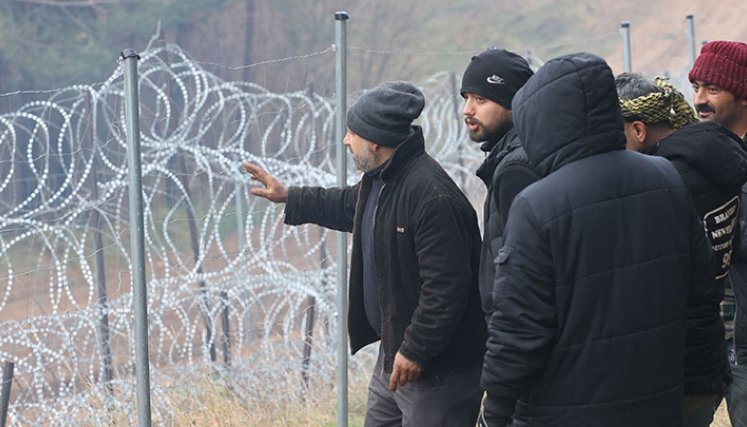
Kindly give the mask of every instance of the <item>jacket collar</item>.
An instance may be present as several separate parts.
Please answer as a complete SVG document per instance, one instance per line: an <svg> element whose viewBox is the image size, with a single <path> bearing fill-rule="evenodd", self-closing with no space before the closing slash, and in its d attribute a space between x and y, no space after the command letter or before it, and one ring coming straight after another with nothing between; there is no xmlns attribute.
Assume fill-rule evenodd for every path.
<svg viewBox="0 0 747 427"><path fill-rule="evenodd" d="M487 153L494 151L494 149L500 142L504 140L504 136L514 127L513 122L508 122L498 129L494 137L484 142L480 146L480 150Z"/></svg>
<svg viewBox="0 0 747 427"><path fill-rule="evenodd" d="M726 128L712 121L706 121L690 124L681 128L659 142L656 154L671 160L680 160L686 162L703 177L716 185L725 187L740 186L747 180L747 153L744 149L742 140Z"/></svg>
<svg viewBox="0 0 747 427"><path fill-rule="evenodd" d="M476 175L484 182L487 187L491 186L494 173L500 163L507 154L520 146L515 129L512 124L510 125L500 140L493 144L491 151L487 155L485 159L478 169Z"/></svg>
<svg viewBox="0 0 747 427"><path fill-rule="evenodd" d="M402 142L396 149L393 155L382 165L380 175L385 182L389 180L394 176L412 159L424 153L425 153L424 140L421 126L413 126L414 131L411 137Z"/></svg>

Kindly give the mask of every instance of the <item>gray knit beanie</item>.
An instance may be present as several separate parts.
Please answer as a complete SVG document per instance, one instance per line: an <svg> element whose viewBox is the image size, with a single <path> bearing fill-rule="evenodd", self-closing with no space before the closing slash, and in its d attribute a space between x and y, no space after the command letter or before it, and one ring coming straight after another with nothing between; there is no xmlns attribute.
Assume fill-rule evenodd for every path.
<svg viewBox="0 0 747 427"><path fill-rule="evenodd" d="M347 111L347 126L352 132L373 143L389 147L396 147L414 133L411 122L420 115L424 107L424 97L421 91L407 81L393 81L384 83L363 93Z"/></svg>

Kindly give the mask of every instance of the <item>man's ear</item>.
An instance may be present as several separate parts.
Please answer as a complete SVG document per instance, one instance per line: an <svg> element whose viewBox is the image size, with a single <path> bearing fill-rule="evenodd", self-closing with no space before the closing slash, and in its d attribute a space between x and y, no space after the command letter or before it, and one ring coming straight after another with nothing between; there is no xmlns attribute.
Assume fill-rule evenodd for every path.
<svg viewBox="0 0 747 427"><path fill-rule="evenodd" d="M645 141L647 133L647 128L645 123L637 120L632 122L632 126L636 137L641 144Z"/></svg>
<svg viewBox="0 0 747 427"><path fill-rule="evenodd" d="M371 150L374 152L380 152L393 151L394 149L393 147L385 146L387 145L382 145L371 142L370 141L371 146Z"/></svg>

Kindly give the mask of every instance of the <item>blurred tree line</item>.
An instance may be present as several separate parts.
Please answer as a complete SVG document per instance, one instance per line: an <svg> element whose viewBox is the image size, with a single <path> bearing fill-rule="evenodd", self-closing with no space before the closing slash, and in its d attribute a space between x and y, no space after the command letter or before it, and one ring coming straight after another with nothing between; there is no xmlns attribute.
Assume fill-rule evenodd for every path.
<svg viewBox="0 0 747 427"><path fill-rule="evenodd" d="M381 1L373 2L320 0L314 1L284 0L3 0L0 4L0 93L49 90L76 84L89 84L105 80L118 65L116 59L124 48L144 50L160 24L165 42L177 44L209 70L226 79L252 81L276 91L296 90L310 88L329 96L334 91L334 53L331 49L335 35L334 12L345 9L351 15L354 31L348 30L348 45L365 46L349 53L349 86L353 89L375 85L386 77L405 78L414 72L410 56L385 51L393 46L405 46L413 42L413 20L418 2ZM24 94L0 104L1 110L6 111L34 98L34 94ZM269 60L301 56L298 60L263 63Z"/></svg>
<svg viewBox="0 0 747 427"><path fill-rule="evenodd" d="M128 47L142 53L149 44L176 43L195 61L224 80L252 82L278 93L305 89L330 98L335 92L335 11L348 11L348 90L350 94L386 80L401 79L420 82L438 71L454 71L453 91L458 87L458 81L471 56L491 46L501 46L525 55L531 47L544 60L571 51L585 50L605 56L619 44L619 16L635 15L637 4L604 0L583 3L572 0L508 0L496 2L485 0L277 0L0 0L0 114L14 111L30 101L50 98L49 91L77 84L94 84L106 80L118 66L118 54ZM26 182L18 181L11 205L32 193L36 180L31 169L18 160L17 171ZM8 147L0 145L0 177L10 167ZM671 26L673 44L684 38L680 27ZM15 156L27 152L28 139L19 140ZM158 29L161 39L154 39ZM70 153L49 153L62 156Z"/></svg>
<svg viewBox="0 0 747 427"><path fill-rule="evenodd" d="M59 88L78 83L88 84L105 80L117 65L117 56L125 48L144 49L156 28L159 19L172 38L188 31L190 23L217 12L226 5L226 0L4 0L0 5L0 92L44 90Z"/></svg>
<svg viewBox="0 0 747 427"><path fill-rule="evenodd" d="M635 18L635 24L649 18L665 29L641 27L636 34L652 34L638 45L659 45L678 54L645 56L657 71L686 63L684 14L660 24L659 12L673 9L675 2L647 3L643 0L625 3L612 0L581 2L573 0L507 0L500 2L485 0L271 0L0 0L0 93L53 89L76 83L88 84L105 80L117 65L116 58L123 49L145 50L160 21L165 42L179 44L195 61L224 79L251 81L278 92L308 89L327 96L334 92L334 12L341 10L348 11L348 86L351 92L392 79L422 80L437 71L453 71L459 76L472 55L490 46L500 46L526 55L530 52L545 60L561 54L585 50L619 62L620 40L618 28L621 19ZM8 111L10 101L0 97L0 111ZM743 4L744 0L727 0L723 9L729 11L731 4ZM636 51L637 65L648 49ZM652 10L643 16L637 13L644 5ZM712 15L699 18L705 24Z"/></svg>
<svg viewBox="0 0 747 427"><path fill-rule="evenodd" d="M411 56L391 51L393 45L405 51L415 38L413 22L417 1L398 2L394 0L371 2L360 0L341 6L334 0L307 1L303 0L0 0L0 114L14 111L31 101L48 99L51 91L75 84L96 84L105 81L119 65L117 60L122 50L130 47L141 53L148 46L174 42L203 67L224 79L250 81L277 92L305 90L332 97L335 89L335 55L332 46L335 41L335 12L342 9L349 12L352 24L348 26L349 61L348 84L350 91L372 86L387 78L410 79L417 81ZM11 207L29 198L34 198L24 206L24 212L36 208L44 195L35 193L38 180L30 159L44 163L49 159L59 159L49 162L50 188L60 188L65 177L64 164L70 161L69 147L33 145L32 156L27 157L32 141L25 137L15 139L16 146L7 143L0 145L0 173L15 170L11 193L4 202ZM51 125L49 139L54 142L62 131ZM272 120L272 117L261 117L256 120ZM95 135L101 141L108 135Z"/></svg>

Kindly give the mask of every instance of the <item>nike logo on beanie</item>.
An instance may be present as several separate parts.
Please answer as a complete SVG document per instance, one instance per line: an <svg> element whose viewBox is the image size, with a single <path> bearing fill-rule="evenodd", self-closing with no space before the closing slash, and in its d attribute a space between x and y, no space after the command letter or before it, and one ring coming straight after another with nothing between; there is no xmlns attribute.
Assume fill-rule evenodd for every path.
<svg viewBox="0 0 747 427"><path fill-rule="evenodd" d="M486 81L491 84L505 84L505 80L501 77L495 74L494 74L491 76L487 77Z"/></svg>

